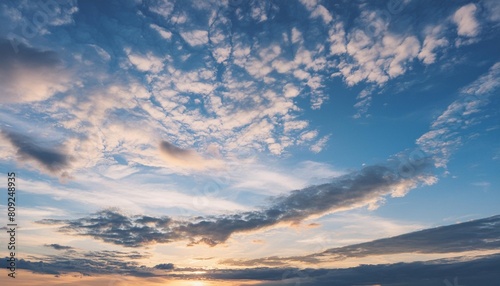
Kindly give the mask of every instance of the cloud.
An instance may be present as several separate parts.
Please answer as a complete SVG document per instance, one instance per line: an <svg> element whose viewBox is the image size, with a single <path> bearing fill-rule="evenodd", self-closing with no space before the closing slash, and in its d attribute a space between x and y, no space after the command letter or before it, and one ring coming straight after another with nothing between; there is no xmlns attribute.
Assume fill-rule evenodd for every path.
<svg viewBox="0 0 500 286"><path fill-rule="evenodd" d="M169 40L171 39L172 35L172 33L155 24L151 24L150 27L158 32L162 38Z"/></svg>
<svg viewBox="0 0 500 286"><path fill-rule="evenodd" d="M167 163L170 165L187 168L197 169L216 168L221 168L223 165L222 161L215 159L206 159L198 154L193 150L189 150L180 148L166 141L162 141L159 148L162 155Z"/></svg>
<svg viewBox="0 0 500 286"><path fill-rule="evenodd" d="M303 269L284 267L266 267L238 269L209 269L187 268L175 268L166 272L162 270L114 260L111 252L111 258L108 264L103 260L92 261L91 259L67 259L54 257L48 260L34 262L29 260L20 259L17 265L19 269L27 269L37 273L50 274L59 274L79 272L85 275L96 275L100 282L115 281L98 274L119 274L140 277L140 280L126 280L132 283L175 283L175 278L182 278L188 280L197 280L201 279L214 280L220 283L236 283L246 280L252 281L252 285L265 286L290 284L294 285L319 286L337 285L341 286L362 285L398 285L403 286L426 285L474 285L495 286L500 277L496 267L500 262L500 255L496 254L474 257L457 257L450 259L444 259L407 263L365 265L349 268L340 269L318 268L313 269L309 268ZM6 259L1 259L0 266L6 268ZM48 275L37 278L50 282ZM79 284L87 278L78 278ZM62 276L53 281L61 282Z"/></svg>
<svg viewBox="0 0 500 286"><path fill-rule="evenodd" d="M149 10L154 13L158 14L166 18L170 16L174 9L174 3L171 2L167 0L149 0L148 3Z"/></svg>
<svg viewBox="0 0 500 286"><path fill-rule="evenodd" d="M333 280L340 285L368 285L367 283L407 285L429 285L430 281L442 282L443 277L455 277L457 271L461 271L460 279L469 285L492 285L496 284L473 283L487 281L498 281L499 275L494 266L500 264L500 254L498 250L500 246L500 215L446 226L427 229L363 243L334 248L304 256L282 257L268 257L249 260L238 260L232 259L219 262L227 266L222 269L203 269L178 267L172 263L161 263L149 267L138 264L141 259L149 259L151 254L134 251L82 251L76 248L55 244L47 246L59 250L58 254L24 258L18 261L18 267L39 273L56 274L79 272L87 275L110 274L119 274L140 277L180 277L189 278L193 276L208 279L233 280L250 279L268 281L264 283L285 283L298 282L305 285L331 285ZM413 255L420 253L450 253L449 258L405 263L364 265L348 268L294 268L282 265L295 261L304 261L316 266L323 261L327 262L378 255L383 261L383 255L409 253ZM132 219L151 226L170 225L170 221L165 218L156 218L144 216L136 216ZM104 228L127 229L126 225L120 224L121 219L115 218L115 224L94 220L93 223L102 223ZM464 274L463 269L473 269L471 276ZM0 266L5 267L6 259L1 259ZM189 274L196 271L203 271L203 274ZM238 266L237 270L226 267ZM209 260L213 257L195 259Z"/></svg>
<svg viewBox="0 0 500 286"><path fill-rule="evenodd" d="M107 242L126 246L133 247L155 243L163 243L170 242L179 238L178 234L172 233L166 233L161 230L168 229L170 224L172 224L172 219L167 217L157 218L146 216L142 216L128 217L112 210L97 212L94 216L71 221L45 220L39 222L46 224L52 224L67 223L67 225L61 229L64 232L68 232L71 230L79 231L81 235L90 236Z"/></svg>
<svg viewBox="0 0 500 286"><path fill-rule="evenodd" d="M475 17L475 15L477 8L476 4L470 3L460 8L454 13L453 17L453 21L457 26L457 33L459 36L472 37L477 36L479 32L480 28L479 24Z"/></svg>
<svg viewBox="0 0 500 286"><path fill-rule="evenodd" d="M0 39L0 83L2 95L0 98L0 103L6 104L13 103L22 103L46 100L58 92L63 92L67 90L69 86L69 80L68 71L63 70L60 60L55 52L38 50L20 43L11 42L4 39Z"/></svg>
<svg viewBox="0 0 500 286"><path fill-rule="evenodd" d="M70 250L74 248L70 246L66 246L58 244L48 244L44 246L49 247L50 247L56 250Z"/></svg>
<svg viewBox="0 0 500 286"><path fill-rule="evenodd" d="M500 4L498 1L494 0L487 0L483 2L482 2L485 8L488 15L488 20L492 21L493 22L500 22Z"/></svg>
<svg viewBox="0 0 500 286"><path fill-rule="evenodd" d="M434 63L436 60L436 52L441 48L448 46L449 42L443 35L443 31L444 29L442 25L437 25L439 26L427 27L426 35L421 49L418 55L418 57L424 64L428 65Z"/></svg>
<svg viewBox="0 0 500 286"><path fill-rule="evenodd" d="M330 136L329 135L325 135L327 136L324 136L314 144L310 147L310 150L315 153L318 153L322 151L326 145L328 141Z"/></svg>
<svg viewBox="0 0 500 286"><path fill-rule="evenodd" d="M452 154L463 143L463 130L468 128L473 119L480 120L481 112L489 102L489 98L500 86L500 63L495 63L488 72L480 76L477 80L462 88L458 99L451 103L446 109L431 125L431 129L415 141L422 149L426 153L434 157L436 167L445 167ZM459 135L458 130L462 130Z"/></svg>
<svg viewBox="0 0 500 286"><path fill-rule="evenodd" d="M432 254L439 253L439 254L489 250L497 250L500 246L500 215L491 217L467 222L427 229L387 238L380 239L368 242L329 249L321 252L303 256L285 257L271 257L249 260L232 260L222 261L222 263L235 266L262 265L283 265L293 262L303 262L315 264L325 262L341 261L351 258L359 258L373 256L386 256L396 254L412 253L417 254L421 253Z"/></svg>
<svg viewBox="0 0 500 286"><path fill-rule="evenodd" d="M189 31L181 32L181 34L182 38L191 46L195 47L196 46L204 45L208 43L208 32L203 30L191 30L193 31Z"/></svg>
<svg viewBox="0 0 500 286"><path fill-rule="evenodd" d="M67 154L63 147L48 147L41 144L37 143L35 139L12 131L2 130L1 135L10 142L13 147L17 150L17 155L20 161L30 161L35 163L43 169L52 173L64 173L64 171L70 167L71 156Z"/></svg>
<svg viewBox="0 0 500 286"><path fill-rule="evenodd" d="M57 275L61 274L78 272L87 275L110 274L132 275L140 277L143 276L153 276L152 269L141 267L137 261L141 259L148 259L150 254L142 254L136 251L128 252L103 250L105 251L82 251L73 247L59 249L56 245L55 250L64 250L66 251L57 255L33 256L28 256L28 259L18 259L17 264L18 268L30 270L37 273L52 274ZM4 262L0 262L0 266L5 267ZM31 259L35 261L27 260Z"/></svg>
<svg viewBox="0 0 500 286"><path fill-rule="evenodd" d="M43 220L38 222L45 224L62 224L60 231L70 234L88 236L111 243L132 247L136 247L156 243L166 243L182 240L189 240L191 245L203 243L213 246L224 242L234 233L253 231L283 223L294 224L308 218L338 211L366 206L375 207L378 201L387 195L401 196L419 184L432 184L432 177L427 172L429 162L424 159L413 167L412 171L402 173L394 164L399 165L394 161L390 161L388 166L377 165L366 167L358 171L335 178L329 183L309 187L293 191L289 194L274 198L269 206L260 210L250 211L227 215L199 217L188 220L175 220L167 217L159 218L148 218L145 222L142 216L127 216L112 210L101 211L91 216L73 220ZM185 150L166 145L174 155L186 154Z"/></svg>
<svg viewBox="0 0 500 286"><path fill-rule="evenodd" d="M257 277L263 281L254 285L264 286L281 285L285 283L292 285L325 286L334 284L339 286L362 285L398 285L403 286L426 285L481 285L494 286L500 276L495 270L495 264L500 262L500 255L493 255L470 258L458 257L454 259L446 259L407 263L368 265L362 265L355 267L343 269L332 269L318 268L314 269L280 268L253 268L238 270L230 270L213 273L210 277L221 279L234 279L246 277L252 278ZM473 271L463 271L463 269L473 269Z"/></svg>
<svg viewBox="0 0 500 286"><path fill-rule="evenodd" d="M449 253L482 250L497 250L500 246L500 227L500 216L497 216L461 223L418 231L396 236L348 246L330 249L320 253L310 255L308 258L325 259L330 261L335 260L342 260L347 258L364 257L374 255L384 255L404 253Z"/></svg>
<svg viewBox="0 0 500 286"><path fill-rule="evenodd" d="M462 89L461 92L466 94L475 95L489 95L500 87L500 61L491 66L488 72L481 76L476 80L472 83Z"/></svg>
<svg viewBox="0 0 500 286"><path fill-rule="evenodd" d="M167 270L171 270L174 269L174 264L172 263L162 263L164 264L159 264L154 266L155 269Z"/></svg>
<svg viewBox="0 0 500 286"><path fill-rule="evenodd" d="M164 67L163 60L157 57L156 57L151 53L149 53L145 55L140 55L132 53L131 53L130 49L126 49L126 51L128 58L133 65L140 71L157 73L161 71Z"/></svg>

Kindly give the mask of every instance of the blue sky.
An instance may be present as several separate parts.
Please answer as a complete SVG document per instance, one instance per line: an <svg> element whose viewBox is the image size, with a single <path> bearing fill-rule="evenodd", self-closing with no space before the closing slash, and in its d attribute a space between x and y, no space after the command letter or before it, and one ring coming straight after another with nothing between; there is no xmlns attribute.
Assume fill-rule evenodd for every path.
<svg viewBox="0 0 500 286"><path fill-rule="evenodd" d="M421 1L401 0L379 1L71 1L42 0L38 1L5 1L0 4L0 165L4 173L15 171L19 181L19 215L24 259L31 261L46 260L57 265L64 259L80 259L89 253L112 253L117 264L137 251L136 264L148 267L171 263L178 269L201 269L247 267L223 262L250 259L258 268L266 257L304 256L322 251L435 227L481 219L499 214L500 115L499 110L500 63L499 52L500 5L495 1ZM291 260L278 267L344 268L368 264L426 261L461 256L495 255L489 247L443 253L402 251L318 264ZM2 211L6 211L6 194L2 194Z"/></svg>

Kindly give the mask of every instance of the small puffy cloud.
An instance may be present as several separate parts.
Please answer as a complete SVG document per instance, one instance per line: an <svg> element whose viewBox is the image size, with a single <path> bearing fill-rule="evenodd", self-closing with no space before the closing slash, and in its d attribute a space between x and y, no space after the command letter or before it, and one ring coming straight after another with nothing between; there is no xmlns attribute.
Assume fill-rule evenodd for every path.
<svg viewBox="0 0 500 286"><path fill-rule="evenodd" d="M21 103L46 100L58 92L63 92L67 90L69 86L69 79L68 72L63 69L60 61L56 53L49 51L43 51L15 42L10 42L4 39L0 39L0 90L2 94L0 96L0 103Z"/></svg>
<svg viewBox="0 0 500 286"><path fill-rule="evenodd" d="M292 84L286 84L283 89L283 95L284 93L285 97L290 98L296 97L300 92L298 88Z"/></svg>
<svg viewBox="0 0 500 286"><path fill-rule="evenodd" d="M181 32L181 34L182 38L191 46L195 47L196 46L204 45L208 43L208 32L203 30L191 30L193 31L189 31Z"/></svg>
<svg viewBox="0 0 500 286"><path fill-rule="evenodd" d="M300 135L300 139L306 141L312 140L313 139L317 137L318 133L316 130L311 130L313 131L307 131Z"/></svg>
<svg viewBox="0 0 500 286"><path fill-rule="evenodd" d="M459 36L472 37L477 36L479 32L480 27L475 15L477 8L476 4L471 3L461 7L454 13L453 17L453 21L457 26L458 31L457 32Z"/></svg>
<svg viewBox="0 0 500 286"><path fill-rule="evenodd" d="M174 269L174 264L172 263L163 263L161 264L155 265L154 268L157 269L166 270L170 270Z"/></svg>
<svg viewBox="0 0 500 286"><path fill-rule="evenodd" d="M310 147L310 150L315 153L317 153L321 152L326 145L328 141L330 136L326 135L320 139L314 144Z"/></svg>
<svg viewBox="0 0 500 286"><path fill-rule="evenodd" d="M427 29L425 38L423 44L422 48L418 54L418 58L425 64L431 64L435 62L436 58L436 50L447 46L449 42L442 34L443 26L437 26L435 27L431 27Z"/></svg>
<svg viewBox="0 0 500 286"><path fill-rule="evenodd" d="M329 24L333 19L331 15L327 9L323 6L321 5L319 5L312 11L311 16L313 18L321 18L325 24Z"/></svg>
<svg viewBox="0 0 500 286"><path fill-rule="evenodd" d="M135 54L130 51L130 49L126 49L125 51L127 54L129 60L139 71L146 72L150 72L157 73L163 70L164 65L162 59L155 56L151 53L147 53L146 55L141 55Z"/></svg>
<svg viewBox="0 0 500 286"><path fill-rule="evenodd" d="M169 17L174 9L174 3L168 0L155 0L151 1L148 1L149 6L149 10L152 12L167 18Z"/></svg>
<svg viewBox="0 0 500 286"><path fill-rule="evenodd" d="M150 24L150 27L159 33L161 37L165 39L170 40L172 36L172 33L159 26L155 24Z"/></svg>

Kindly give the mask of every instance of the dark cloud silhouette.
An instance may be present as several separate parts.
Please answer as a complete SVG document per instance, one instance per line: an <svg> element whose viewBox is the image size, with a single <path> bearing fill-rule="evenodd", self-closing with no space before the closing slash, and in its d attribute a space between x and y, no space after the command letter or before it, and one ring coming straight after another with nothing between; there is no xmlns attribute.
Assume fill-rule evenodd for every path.
<svg viewBox="0 0 500 286"><path fill-rule="evenodd" d="M273 266L280 266L287 265L294 262L304 262L313 264L328 261L337 261L349 258L356 258L377 255L387 255L405 253L446 253L461 252L477 250L495 250L500 249L500 215L492 217L456 224L418 231L393 237L376 240L364 243L329 249L323 252L303 256L283 257L276 256L247 260L226 259L220 263L232 266L254 266L258 265Z"/></svg>
<svg viewBox="0 0 500 286"><path fill-rule="evenodd" d="M160 144L160 150L165 153L171 156L179 158L188 157L193 155L194 151L180 148L166 141L162 141Z"/></svg>
<svg viewBox="0 0 500 286"><path fill-rule="evenodd" d="M70 246L66 246L58 244L47 244L44 246L49 247L50 247L57 250L70 250L74 248Z"/></svg>
<svg viewBox="0 0 500 286"><path fill-rule="evenodd" d="M156 269L166 270L170 270L174 269L174 264L170 263L166 263L162 264L159 264L153 267Z"/></svg>
<svg viewBox="0 0 500 286"><path fill-rule="evenodd" d="M52 51L44 51L37 49L29 47L22 43L14 42L4 39L0 39L0 67L3 69L12 69L17 65L21 64L37 68L37 67L54 66L60 63L56 53Z"/></svg>
<svg viewBox="0 0 500 286"><path fill-rule="evenodd" d="M212 246L225 242L233 233L257 230L284 222L294 224L314 215L320 215L330 212L367 205L375 202L385 195L412 188L427 177L426 170L429 163L422 163L415 167L410 177L407 173L402 177L395 167L384 166L370 166L363 169L335 179L329 183L293 191L289 194L273 199L269 207L258 210L226 215L201 217L180 221L166 217L158 218L139 216L128 217L113 210L107 210L99 212L88 217L72 220L42 220L38 223L53 224L63 224L60 230L71 234L88 236L105 241L130 247L135 247L155 243L165 243L181 240L189 240L191 245L202 243Z"/></svg>
<svg viewBox="0 0 500 286"><path fill-rule="evenodd" d="M17 154L21 160L29 160L34 161L49 172L56 173L65 170L70 164L70 156L66 154L59 148L50 148L37 144L35 139L21 134L4 130L0 133L17 149Z"/></svg>
<svg viewBox="0 0 500 286"><path fill-rule="evenodd" d="M43 220L38 222L46 224L56 224L63 223L67 225L60 229L64 232L81 231L82 235L90 236L108 242L133 247L137 247L145 244L160 243L165 243L181 239L178 233L168 231L173 220L167 217L157 218L146 216L138 216L128 217L113 210L105 210L92 215L94 216L73 220L64 221L60 220Z"/></svg>
<svg viewBox="0 0 500 286"><path fill-rule="evenodd" d="M78 272L85 275L108 274L116 274L140 276L152 276L152 274L145 270L146 268L140 265L136 260L150 258L149 254L142 254L136 251L129 252L113 251L86 251L82 252L72 247L64 246L61 250L66 250L63 254L57 255L51 255L39 257L31 256L24 259L19 259L17 264L18 268L27 269L37 273L54 274L54 275L73 272ZM57 244L47 245L59 250L61 246ZM1 261L0 265L4 266L5 261Z"/></svg>

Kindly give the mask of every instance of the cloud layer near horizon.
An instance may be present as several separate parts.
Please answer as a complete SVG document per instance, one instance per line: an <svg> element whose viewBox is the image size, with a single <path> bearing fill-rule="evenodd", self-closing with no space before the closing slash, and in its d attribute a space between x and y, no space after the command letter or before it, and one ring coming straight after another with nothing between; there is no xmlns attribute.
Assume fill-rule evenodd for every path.
<svg viewBox="0 0 500 286"><path fill-rule="evenodd" d="M288 265L294 262L302 262L314 265L318 263L340 261L355 258L374 256L382 257L388 255L408 253L419 254L426 254L439 253L441 254L488 250L495 251L500 248L500 215L481 219L408 233L392 237L375 240L363 243L328 249L322 252L302 256L284 257L279 257L275 256L248 260L236 260L232 259L221 261L221 264L233 266L277 266Z"/></svg>

